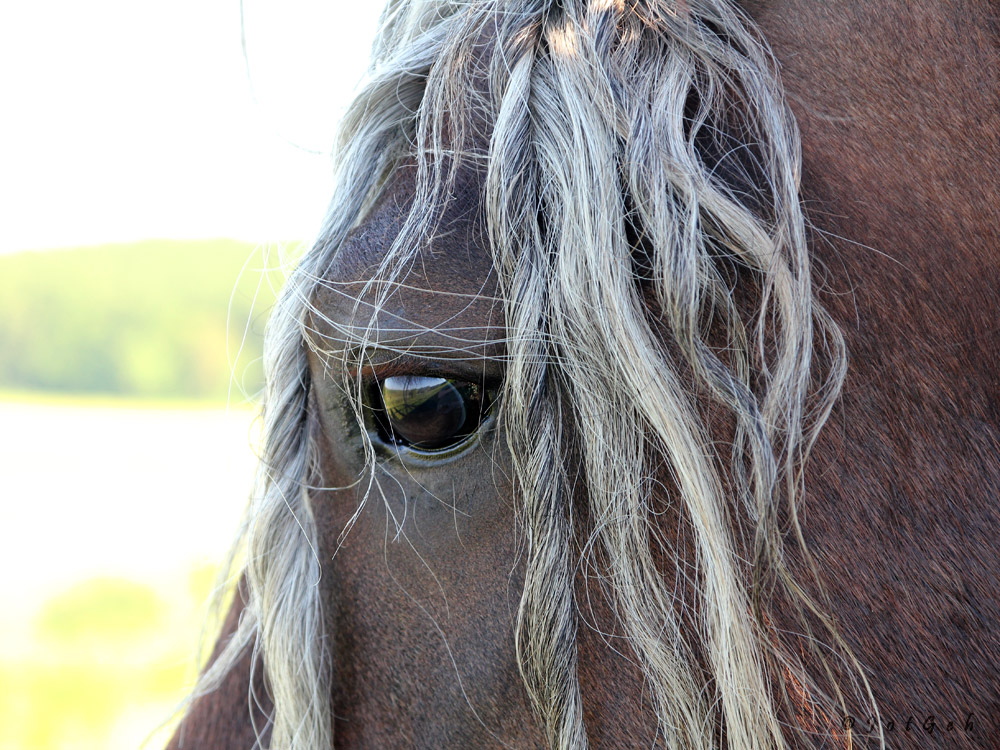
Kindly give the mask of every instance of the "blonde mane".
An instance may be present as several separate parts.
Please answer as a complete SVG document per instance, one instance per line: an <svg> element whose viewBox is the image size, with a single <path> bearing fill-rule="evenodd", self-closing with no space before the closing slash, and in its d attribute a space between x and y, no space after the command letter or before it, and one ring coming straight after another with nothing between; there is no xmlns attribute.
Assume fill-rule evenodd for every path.
<svg viewBox="0 0 1000 750"><path fill-rule="evenodd" d="M393 0L385 13L367 84L344 119L338 150L338 185L321 237L287 284L268 331L264 456L240 543L248 596L239 629L201 679L199 694L213 689L251 646L263 664L274 706L270 746L287 750L332 748L331 691L335 673L324 639L317 535L308 495L317 465L307 423L307 345L330 351L309 329L315 291L348 232L363 220L399 163L416 162L416 198L401 235L387 252L378 279L399 280L451 194L459 167L473 166L484 174L485 222L506 316L506 374L499 403L513 467L526 562L515 644L523 680L550 748L587 747L577 666L578 609L573 578L580 564L595 570L604 582L629 649L645 677L665 748L726 747L735 750L819 746L836 741L836 719L851 701L873 702L862 672L834 627L814 572L805 586L792 576L789 556L813 570L797 520L806 458L837 397L847 362L840 332L815 300L799 186L799 139L770 54L749 20L727 0L573 0L447 1ZM656 491L679 509L695 558L685 560L657 521ZM586 505L586 537L578 540L571 504L582 495ZM368 328L343 327L345 344L365 346L375 334ZM708 411L725 426L729 448L723 452ZM777 611L799 623L796 633L778 629ZM583 486L574 486L570 455L582 468Z"/></svg>

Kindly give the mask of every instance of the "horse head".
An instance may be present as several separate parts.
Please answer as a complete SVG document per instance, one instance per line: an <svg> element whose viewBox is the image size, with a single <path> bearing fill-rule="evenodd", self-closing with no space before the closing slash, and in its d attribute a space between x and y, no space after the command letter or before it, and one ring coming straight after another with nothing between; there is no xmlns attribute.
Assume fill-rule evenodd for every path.
<svg viewBox="0 0 1000 750"><path fill-rule="evenodd" d="M997 559L990 536L997 523L996 292L997 168L996 45L987 4L752 2L740 8L727 0L448 2L391 2L374 49L369 80L345 118L338 154L338 186L322 235L289 280L268 332L265 452L245 527L240 595L174 745L224 747L552 747L779 748L894 744L908 718L936 716L942 725L904 738L936 747L948 720L948 742L971 747L986 741L968 722L997 702Z"/></svg>

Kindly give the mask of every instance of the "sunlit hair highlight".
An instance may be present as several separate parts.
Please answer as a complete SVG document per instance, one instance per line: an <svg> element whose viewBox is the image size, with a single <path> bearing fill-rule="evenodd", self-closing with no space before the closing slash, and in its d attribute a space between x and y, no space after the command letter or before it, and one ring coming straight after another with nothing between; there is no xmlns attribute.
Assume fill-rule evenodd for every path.
<svg viewBox="0 0 1000 750"><path fill-rule="evenodd" d="M798 524L804 462L839 393L846 362L841 334L814 298L800 188L798 131L783 98L774 62L748 19L727 0L435 2L390 2L374 51L369 80L345 118L338 150L338 188L320 240L300 264L284 291L269 333L264 457L244 531L247 602L238 631L203 678L200 691L211 689L251 645L262 659L273 703L272 748L331 748L330 696L335 675L327 651L317 584L321 564L307 486L317 473L306 413L309 385L305 346L323 350L310 328L315 289L348 233L363 219L400 163L417 164L414 206L374 279L399 282L434 228L462 167L483 173L485 226L504 303L507 359L500 411L518 491L518 521L525 543L524 584L514 642L524 682L549 748L587 747L576 652L580 614L573 583L579 565L597 572L613 604L630 653L643 672L665 747L741 749L861 745L863 738L837 734L836 719L859 700L875 707L860 667L833 625ZM656 522L664 501L677 507L695 559L686 559ZM378 332L346 326L339 350L371 344ZM810 581L805 587L791 574L790 554ZM710 413L720 421L729 447L723 452ZM373 304L384 304L392 286L383 282ZM775 620L798 622L797 633L778 629ZM571 510L583 501L585 520Z"/></svg>

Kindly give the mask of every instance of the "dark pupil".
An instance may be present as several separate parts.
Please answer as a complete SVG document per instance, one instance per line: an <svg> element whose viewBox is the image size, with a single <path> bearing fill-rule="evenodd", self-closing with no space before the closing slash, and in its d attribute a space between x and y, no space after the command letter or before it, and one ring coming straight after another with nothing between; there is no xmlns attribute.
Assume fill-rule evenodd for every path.
<svg viewBox="0 0 1000 750"><path fill-rule="evenodd" d="M381 437L388 442L424 449L440 449L454 444L476 431L483 416L483 405L480 386L463 381L421 376L393 376L382 381L380 391L383 413L377 415Z"/></svg>

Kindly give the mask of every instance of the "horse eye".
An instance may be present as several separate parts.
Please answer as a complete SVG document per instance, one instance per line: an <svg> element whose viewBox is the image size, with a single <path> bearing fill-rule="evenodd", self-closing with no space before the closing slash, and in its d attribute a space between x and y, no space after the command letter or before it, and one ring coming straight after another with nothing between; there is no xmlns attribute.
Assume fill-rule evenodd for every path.
<svg viewBox="0 0 1000 750"><path fill-rule="evenodd" d="M375 384L376 398L372 399L379 436L386 443L408 446L419 450L441 450L457 444L476 432L489 411L490 400L485 390L479 385L466 381L424 376L393 376Z"/></svg>

